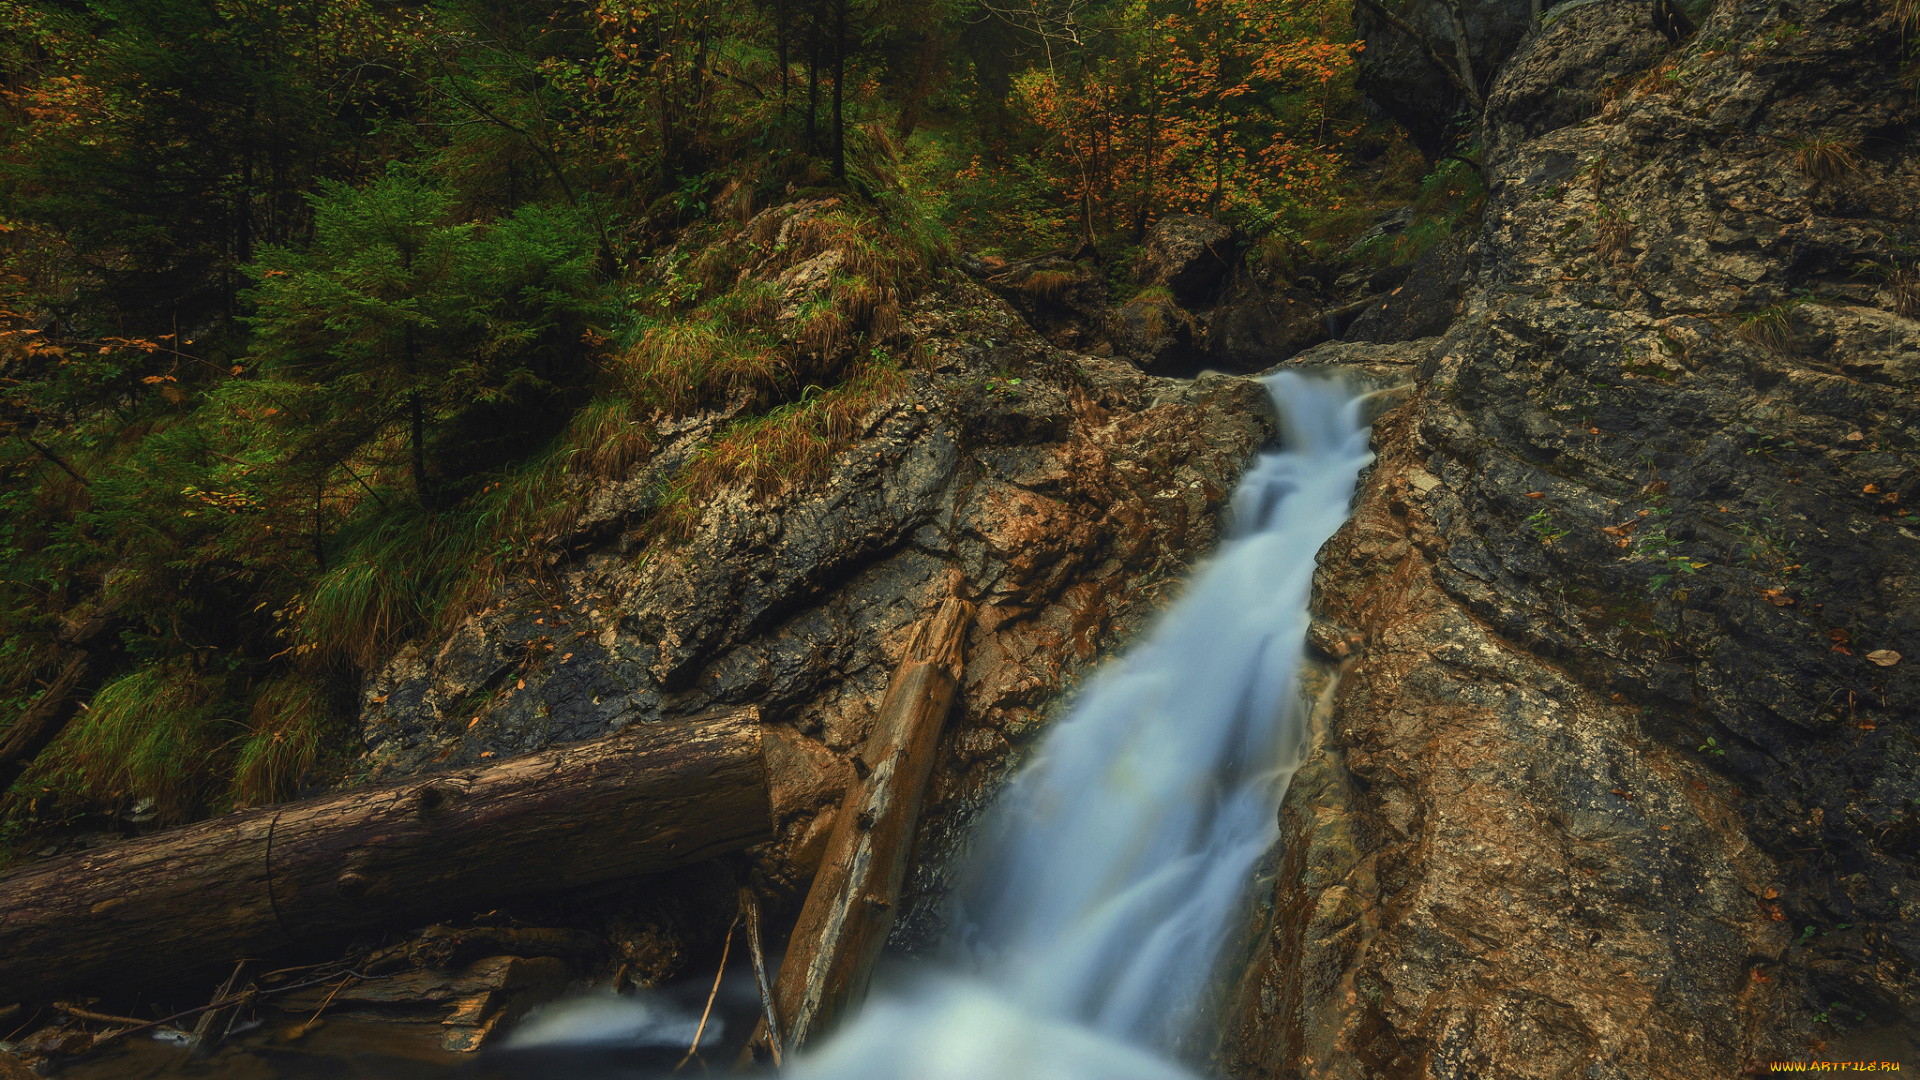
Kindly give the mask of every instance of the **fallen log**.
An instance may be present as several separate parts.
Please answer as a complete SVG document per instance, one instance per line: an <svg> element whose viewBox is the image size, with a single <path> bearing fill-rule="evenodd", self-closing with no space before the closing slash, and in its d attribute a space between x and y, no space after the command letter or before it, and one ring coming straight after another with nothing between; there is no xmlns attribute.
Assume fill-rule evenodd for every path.
<svg viewBox="0 0 1920 1080"><path fill-rule="evenodd" d="M963 601L949 597L935 614L917 626L892 680L861 758L871 767L850 787L836 816L823 861L804 903L773 990L775 1033L763 1018L743 1055L754 1059L779 1047L790 1052L829 1032L841 1017L864 998L873 967L893 925L925 789L935 763L942 729L961 676L964 638L974 609Z"/></svg>
<svg viewBox="0 0 1920 1080"><path fill-rule="evenodd" d="M758 710L748 708L679 723L635 725L616 735L509 759L277 806L244 810L182 828L30 865L0 879L0 1002L39 1001L76 988L132 990L303 940L336 938L357 930L421 919L470 905L665 870L752 845L773 837Z"/></svg>

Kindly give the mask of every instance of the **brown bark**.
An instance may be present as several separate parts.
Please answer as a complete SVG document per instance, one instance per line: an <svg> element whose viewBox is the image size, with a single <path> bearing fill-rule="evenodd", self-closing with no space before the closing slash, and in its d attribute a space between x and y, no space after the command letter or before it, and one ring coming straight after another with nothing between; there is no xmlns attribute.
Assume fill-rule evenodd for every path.
<svg viewBox="0 0 1920 1080"><path fill-rule="evenodd" d="M304 939L320 939L508 897L579 886L690 864L773 837L758 710L747 708L676 724L645 724L606 738L531 754L484 767L459 769L280 806L244 810L180 829L28 866L0 880L0 998L37 1001L66 990L104 986L130 990Z"/></svg>
<svg viewBox="0 0 1920 1080"><path fill-rule="evenodd" d="M864 780L852 784L837 815L825 856L805 901L773 991L782 1047L795 1050L830 1031L840 1018L864 997L872 967L891 929L926 785L936 759L942 728L962 672L962 649L973 608L961 600L948 598L934 615L917 626L891 683L862 757L872 765ZM753 1055L768 1045L768 1029L764 1020L747 1049Z"/></svg>

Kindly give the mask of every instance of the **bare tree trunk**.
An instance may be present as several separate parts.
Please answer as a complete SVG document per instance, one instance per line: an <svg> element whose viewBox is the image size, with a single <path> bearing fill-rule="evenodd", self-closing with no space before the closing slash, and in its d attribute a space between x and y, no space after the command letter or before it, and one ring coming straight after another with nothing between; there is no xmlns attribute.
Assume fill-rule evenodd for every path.
<svg viewBox="0 0 1920 1080"><path fill-rule="evenodd" d="M847 8L849 0L835 0L834 52L834 78L832 100L832 173L835 179L845 179L845 149L843 107L845 68Z"/></svg>
<svg viewBox="0 0 1920 1080"><path fill-rule="evenodd" d="M925 791L936 758L942 730L961 675L964 638L972 617L972 605L951 597L917 627L889 687L862 758L872 764L866 778L851 786L836 816L826 852L794 930L773 993L782 1046L796 1049L829 1032L841 1017L864 998L873 965L891 929ZM742 1056L749 1059L768 1048L770 1032L764 1020Z"/></svg>
<svg viewBox="0 0 1920 1080"><path fill-rule="evenodd" d="M1470 59L1463 45L1459 49L1456 64L1449 64L1428 35L1388 9L1378 0L1353 0L1357 4L1420 45L1425 51L1429 60L1461 93L1476 112L1484 111L1485 102L1472 75ZM1456 42L1465 42L1464 27L1460 25L1457 11L1450 11L1456 31Z"/></svg>
<svg viewBox="0 0 1920 1080"><path fill-rule="evenodd" d="M300 802L236 812L195 825L31 865L0 879L0 997L38 1002L63 992L102 986L133 990L232 964L294 941L328 938L502 899L665 870L759 843L773 835L758 712L749 708L674 724L640 724L604 739Z"/></svg>
<svg viewBox="0 0 1920 1080"><path fill-rule="evenodd" d="M1459 72L1461 84L1470 89L1469 101L1477 111L1484 109L1484 104L1472 66L1470 44L1460 7L1459 0L1440 0L1448 13L1455 49L1455 59Z"/></svg>

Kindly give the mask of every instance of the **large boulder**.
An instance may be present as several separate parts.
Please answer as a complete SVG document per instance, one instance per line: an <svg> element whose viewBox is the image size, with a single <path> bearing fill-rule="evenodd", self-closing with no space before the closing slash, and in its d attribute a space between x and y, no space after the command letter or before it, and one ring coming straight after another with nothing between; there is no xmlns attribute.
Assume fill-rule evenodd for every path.
<svg viewBox="0 0 1920 1080"><path fill-rule="evenodd" d="M1113 310L1108 318L1106 332L1116 355L1127 359L1143 370L1156 375L1187 375L1200 364L1204 329L1193 316L1166 296L1149 292Z"/></svg>
<svg viewBox="0 0 1920 1080"><path fill-rule="evenodd" d="M1145 287L1165 286L1177 302L1191 308L1209 303L1239 256L1237 241L1233 228L1199 215L1173 214L1162 218L1150 229L1140 254L1137 269L1139 283Z"/></svg>
<svg viewBox="0 0 1920 1080"><path fill-rule="evenodd" d="M968 268L990 289L1004 299L1050 342L1058 347L1090 351L1101 341L1107 303L1107 292L1103 278L1097 272L1056 254L1002 264L990 264L982 259Z"/></svg>
<svg viewBox="0 0 1920 1080"><path fill-rule="evenodd" d="M1330 338L1329 319L1321 304L1303 294L1284 294L1271 297L1250 297L1242 302L1217 308L1209 314L1206 355L1208 365L1223 371L1248 372L1261 370Z"/></svg>
<svg viewBox="0 0 1920 1080"><path fill-rule="evenodd" d="M1501 71L1488 98L1483 131L1484 158L1490 166L1522 142L1589 118L1601 109L1604 95L1621 91L1623 80L1651 66L1669 48L1664 38L1651 27L1644 0L1577 0L1553 9L1544 19L1541 31L1522 44Z"/></svg>

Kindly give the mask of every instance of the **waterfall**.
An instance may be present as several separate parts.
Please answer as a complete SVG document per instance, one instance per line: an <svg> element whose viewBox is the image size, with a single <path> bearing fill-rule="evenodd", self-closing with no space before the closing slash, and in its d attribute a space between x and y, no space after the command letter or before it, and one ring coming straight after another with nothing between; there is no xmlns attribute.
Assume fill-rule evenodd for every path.
<svg viewBox="0 0 1920 1080"><path fill-rule="evenodd" d="M1233 494L1228 538L1141 644L1093 678L1001 798L976 838L954 898L954 935L944 963L876 996L843 1030L799 1060L790 1075L812 1080L1168 1080L1192 1075L1177 1061L1195 1034L1196 1011L1228 935L1244 908L1251 868L1278 838L1277 809L1305 748L1305 713L1296 691L1316 552L1346 519L1359 471L1371 460L1361 402L1342 384L1284 371L1267 380L1283 426L1281 449L1261 455Z"/></svg>

